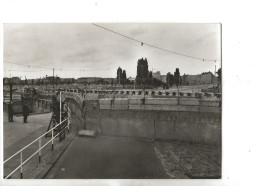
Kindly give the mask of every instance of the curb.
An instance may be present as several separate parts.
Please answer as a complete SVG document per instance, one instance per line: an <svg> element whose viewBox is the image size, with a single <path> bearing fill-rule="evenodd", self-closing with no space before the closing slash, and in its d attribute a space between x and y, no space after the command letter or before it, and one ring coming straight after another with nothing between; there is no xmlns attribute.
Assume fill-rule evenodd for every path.
<svg viewBox="0 0 260 186"><path fill-rule="evenodd" d="M63 150L59 153L57 154L59 155L54 155L54 157L47 163L45 168L37 175L36 176L34 179L44 179L51 170L55 164L62 155L70 145L76 137L78 133L77 131L74 136L72 134L71 139L72 140L68 139L70 140L66 145L64 149L61 149Z"/></svg>
<svg viewBox="0 0 260 186"><path fill-rule="evenodd" d="M61 152L61 153L50 160L51 161L48 161L52 163L47 163L47 165L46 169L42 170L35 178L36 179L44 179L51 170L55 164L62 155L70 145L73 141L77 135L77 132L74 137L72 135L72 139Z"/></svg>

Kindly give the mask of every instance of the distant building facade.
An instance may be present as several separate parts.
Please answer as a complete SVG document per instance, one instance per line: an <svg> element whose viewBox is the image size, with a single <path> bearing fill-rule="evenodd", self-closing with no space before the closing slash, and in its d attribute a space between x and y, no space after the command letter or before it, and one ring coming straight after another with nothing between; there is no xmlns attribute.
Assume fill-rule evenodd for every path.
<svg viewBox="0 0 260 186"><path fill-rule="evenodd" d="M102 78L104 82L111 84L115 84L117 80L116 78Z"/></svg>
<svg viewBox="0 0 260 186"><path fill-rule="evenodd" d="M99 79L103 79L100 77L80 77L82 78L78 78L78 83L82 84L89 83L97 83Z"/></svg>
<svg viewBox="0 0 260 186"><path fill-rule="evenodd" d="M9 78L5 77L4 79L3 77L3 83L6 84L12 83L13 84L17 84L17 85L21 83L21 79L19 77L15 77Z"/></svg>
<svg viewBox="0 0 260 186"><path fill-rule="evenodd" d="M217 77L215 76L210 72L204 72L204 73L196 75L185 75L185 73L182 77L181 75L181 79L182 85L189 85L206 84L212 84L217 82Z"/></svg>
<svg viewBox="0 0 260 186"><path fill-rule="evenodd" d="M152 74L153 78L157 79L161 81L162 80L161 77L160 71L156 71L158 72L153 72Z"/></svg>
<svg viewBox="0 0 260 186"><path fill-rule="evenodd" d="M161 80L163 83L167 83L167 75L161 75Z"/></svg>
<svg viewBox="0 0 260 186"><path fill-rule="evenodd" d="M75 79L73 78L61 78L60 81L62 83L75 83Z"/></svg>
<svg viewBox="0 0 260 186"><path fill-rule="evenodd" d="M127 79L131 82L135 82L136 78L132 77L130 77Z"/></svg>
<svg viewBox="0 0 260 186"><path fill-rule="evenodd" d="M212 84L217 82L217 77L215 76L210 72L205 72L207 73L202 73L201 76L201 84Z"/></svg>

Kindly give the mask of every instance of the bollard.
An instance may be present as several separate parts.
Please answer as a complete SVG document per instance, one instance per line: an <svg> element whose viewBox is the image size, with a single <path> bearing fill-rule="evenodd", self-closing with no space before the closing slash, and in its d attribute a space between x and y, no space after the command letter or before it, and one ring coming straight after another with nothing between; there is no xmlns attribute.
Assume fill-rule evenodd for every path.
<svg viewBox="0 0 260 186"><path fill-rule="evenodd" d="M70 113L68 116L68 128L67 126L68 130L68 134L69 133L69 129L70 121Z"/></svg>
<svg viewBox="0 0 260 186"><path fill-rule="evenodd" d="M39 163L41 163L41 137L39 140Z"/></svg>
<svg viewBox="0 0 260 186"><path fill-rule="evenodd" d="M53 136L54 136L53 133L53 127L52 130L52 151L54 149Z"/></svg>
<svg viewBox="0 0 260 186"><path fill-rule="evenodd" d="M22 164L23 160L22 162L22 155L23 157L22 152L21 150L20 156L20 160L21 164L20 173L21 179L23 179L23 173Z"/></svg>

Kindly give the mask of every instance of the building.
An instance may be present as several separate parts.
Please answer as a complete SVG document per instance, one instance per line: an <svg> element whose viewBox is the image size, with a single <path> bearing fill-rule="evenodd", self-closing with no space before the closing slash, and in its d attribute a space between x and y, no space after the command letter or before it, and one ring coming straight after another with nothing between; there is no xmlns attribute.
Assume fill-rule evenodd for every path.
<svg viewBox="0 0 260 186"><path fill-rule="evenodd" d="M158 72L153 72L152 74L153 78L157 79L161 81L162 79L160 72L161 71L156 71Z"/></svg>
<svg viewBox="0 0 260 186"><path fill-rule="evenodd" d="M217 82L217 77L215 76L210 72L204 72L204 73L196 75L185 75L181 76L182 85L189 85L206 84L212 84Z"/></svg>
<svg viewBox="0 0 260 186"><path fill-rule="evenodd" d="M161 75L161 80L163 83L167 83L167 75Z"/></svg>
<svg viewBox="0 0 260 186"><path fill-rule="evenodd" d="M186 81L187 83L188 81L188 85L202 84L201 83L201 75L188 75Z"/></svg>
<svg viewBox="0 0 260 186"><path fill-rule="evenodd" d="M115 78L102 78L105 83L111 84L115 84L117 79Z"/></svg>
<svg viewBox="0 0 260 186"><path fill-rule="evenodd" d="M61 78L60 81L60 83L75 83L75 79L73 78Z"/></svg>
<svg viewBox="0 0 260 186"><path fill-rule="evenodd" d="M4 79L3 77L3 83L6 84L12 83L13 84L17 84L17 85L21 83L21 79L19 77L15 77L9 78L5 77Z"/></svg>
<svg viewBox="0 0 260 186"><path fill-rule="evenodd" d="M78 78L78 83L81 84L85 84L88 83L86 84L92 83L96 83L101 79L103 78L100 77L80 77L82 78Z"/></svg>
<svg viewBox="0 0 260 186"><path fill-rule="evenodd" d="M217 83L217 77L215 76L210 72L205 72L201 74L201 84L210 84Z"/></svg>
<svg viewBox="0 0 260 186"><path fill-rule="evenodd" d="M135 82L136 78L132 77L130 77L127 79L131 82Z"/></svg>
<svg viewBox="0 0 260 186"><path fill-rule="evenodd" d="M31 85L35 84L34 79L27 79L27 84Z"/></svg>
<svg viewBox="0 0 260 186"><path fill-rule="evenodd" d="M11 79L6 77L4 78L3 79L3 84L5 85L9 83Z"/></svg>

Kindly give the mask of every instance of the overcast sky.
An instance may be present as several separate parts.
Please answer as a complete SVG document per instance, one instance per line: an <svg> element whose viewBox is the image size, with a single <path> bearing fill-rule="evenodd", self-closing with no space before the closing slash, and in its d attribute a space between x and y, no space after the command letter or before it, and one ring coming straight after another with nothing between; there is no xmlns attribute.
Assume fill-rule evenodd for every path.
<svg viewBox="0 0 260 186"><path fill-rule="evenodd" d="M119 66L126 71L128 77L135 77L137 68L137 60L141 58L147 58L150 71L160 71L162 75L168 72L172 73L179 67L181 75L186 74L197 74L210 71L214 73L215 67L220 68L221 62L204 61L185 57L177 55L146 46L112 33L90 24L4 24L4 76L8 77L13 76L33 78L48 76L52 76L52 70L28 67L29 65L50 68L55 68L55 76L76 78L81 77L116 77L116 71ZM99 25L141 41L169 50L196 57L217 60L221 59L220 24L128 24L108 24L98 23ZM27 66L22 66L6 63L8 62L27 65Z"/></svg>

